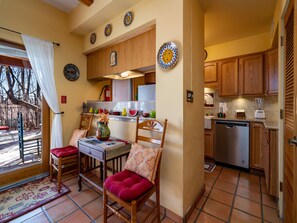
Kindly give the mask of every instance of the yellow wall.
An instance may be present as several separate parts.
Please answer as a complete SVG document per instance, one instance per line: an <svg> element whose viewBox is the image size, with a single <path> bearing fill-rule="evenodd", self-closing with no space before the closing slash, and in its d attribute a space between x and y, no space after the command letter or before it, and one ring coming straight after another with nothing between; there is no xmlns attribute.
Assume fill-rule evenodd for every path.
<svg viewBox="0 0 297 223"><path fill-rule="evenodd" d="M217 60L220 59L236 56L242 55L259 52L264 51L270 48L270 33L264 33L244 38L232 41L226 42L221 44L215 45L208 47L204 48L207 50L208 56L206 60L207 61Z"/></svg>
<svg viewBox="0 0 297 223"><path fill-rule="evenodd" d="M186 213L188 209L200 193L203 186L204 170L203 172L204 160L204 128L202 127L204 124L204 113L203 109L204 105L203 90L204 74L203 76L204 62L203 50L204 42L204 35L200 34L204 32L204 14L197 1L193 0L189 1L184 1L184 23L183 60L184 70L183 81L183 93L184 97L183 104L183 117L184 123L183 140L184 144L183 149L183 191L184 213ZM186 102L186 90L193 90L194 94L194 103Z"/></svg>
<svg viewBox="0 0 297 223"><path fill-rule="evenodd" d="M161 171L161 204L165 207L174 212L180 216L184 216L190 204L200 191L204 180L202 160L203 160L203 152L197 150L197 147L203 147L203 132L198 130L194 138L188 137L185 143L184 135L186 131L185 125L191 129L203 129L202 119L203 115L202 97L203 93L202 81L203 65L203 29L202 20L203 15L198 6L198 0L192 0L195 7L196 18L202 19L199 24L199 28L195 29L195 35L201 37L197 42L193 39L196 45L193 47L198 50L192 52L195 57L193 61L193 70L185 73L185 61L184 56L188 61L191 57L188 51L186 56L184 51L186 42L184 38L185 24L182 18L187 15L190 1L170 0L142 0L130 9L134 12L135 18L132 24L126 28L123 24L123 19L125 12L107 22L112 24L114 28L110 37L104 37L104 31L105 25L100 26L95 30L84 36L84 52L90 52L98 48L101 48L119 39L137 32L141 29L151 26L152 24L156 24L156 45L157 53L159 48L164 42L173 41L176 43L179 50L179 60L176 66L172 70L165 71L156 66L156 109L157 119L161 120L168 119L168 128L164 148ZM189 88L189 78L190 72L193 72L193 76L202 76L197 78L193 78L193 84L196 96L195 103L188 105L195 109L187 117L188 122L185 124L185 113L187 109L183 107L185 99L185 88ZM92 32L97 33L97 41L93 46L89 42L89 37ZM82 24L78 19L87 23L87 19L83 17L78 18L74 13L70 16L74 16L77 24ZM121 136L121 134L112 123L110 126L112 133ZM188 158L195 160L193 164L194 168L190 168L188 164L184 165ZM191 180L194 180L195 187L188 190L190 185L193 185ZM192 116L194 112L196 116L201 114L201 119ZM201 93L201 99L197 96ZM189 121L190 119L194 120L198 122ZM190 155L195 153L195 157ZM79 13L80 16L85 13ZM190 30L187 26L186 30Z"/></svg>
<svg viewBox="0 0 297 223"><path fill-rule="evenodd" d="M58 42L62 45L58 47L54 46L55 64L55 78L59 101L60 103L60 95L67 95L67 104L61 105L61 110L65 112L65 113L62 117L64 144L67 144L72 134L74 128L77 128L79 123L79 115L82 110L82 103L88 99L93 100L97 99L99 94L97 88L97 82L88 82L86 79L86 57L82 54L83 50L83 38L69 34L68 18L66 14L46 4L39 0L2 0L0 3L0 22L1 26L11 29L45 40ZM80 69L80 76L78 80L73 82L66 80L63 74L63 67L69 63L73 63ZM6 31L0 30L0 38L2 38L22 43L20 36Z"/></svg>

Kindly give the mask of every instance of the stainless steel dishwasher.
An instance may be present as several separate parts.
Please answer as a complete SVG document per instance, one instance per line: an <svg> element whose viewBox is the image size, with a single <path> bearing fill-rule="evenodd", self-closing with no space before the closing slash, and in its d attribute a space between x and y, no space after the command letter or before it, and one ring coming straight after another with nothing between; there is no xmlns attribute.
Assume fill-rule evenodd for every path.
<svg viewBox="0 0 297 223"><path fill-rule="evenodd" d="M215 143L214 156L216 161L248 169L249 167L249 122L223 121L215 121Z"/></svg>

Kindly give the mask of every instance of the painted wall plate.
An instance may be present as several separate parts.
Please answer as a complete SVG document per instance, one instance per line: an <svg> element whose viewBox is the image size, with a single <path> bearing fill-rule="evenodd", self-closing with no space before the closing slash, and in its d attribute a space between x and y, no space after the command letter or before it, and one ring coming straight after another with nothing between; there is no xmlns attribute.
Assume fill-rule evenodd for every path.
<svg viewBox="0 0 297 223"><path fill-rule="evenodd" d="M107 24L104 31L106 38L108 35L109 37L112 32L112 25L111 24Z"/></svg>
<svg viewBox="0 0 297 223"><path fill-rule="evenodd" d="M93 44L96 42L96 33L92 33L90 37L90 43Z"/></svg>
<svg viewBox="0 0 297 223"><path fill-rule="evenodd" d="M158 52L157 59L158 63L161 68L161 69L168 70L174 67L176 64L178 60L178 49L175 43L173 42L165 42L160 48Z"/></svg>
<svg viewBox="0 0 297 223"><path fill-rule="evenodd" d="M132 23L134 16L132 11L130 11L126 13L124 17L124 20L123 21L125 26L128 26Z"/></svg>
<svg viewBox="0 0 297 223"><path fill-rule="evenodd" d="M67 64L66 66L65 64L64 70L63 70L65 78L70 81L74 81L78 79L80 74L79 70L77 66L73 64Z"/></svg>

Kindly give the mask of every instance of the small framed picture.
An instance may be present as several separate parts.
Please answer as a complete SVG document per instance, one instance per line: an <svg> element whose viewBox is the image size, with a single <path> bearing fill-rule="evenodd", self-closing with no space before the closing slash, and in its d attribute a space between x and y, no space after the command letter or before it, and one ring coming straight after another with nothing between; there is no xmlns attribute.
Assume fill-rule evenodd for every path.
<svg viewBox="0 0 297 223"><path fill-rule="evenodd" d="M112 51L110 55L110 66L114 66L117 65L117 52L116 51Z"/></svg>

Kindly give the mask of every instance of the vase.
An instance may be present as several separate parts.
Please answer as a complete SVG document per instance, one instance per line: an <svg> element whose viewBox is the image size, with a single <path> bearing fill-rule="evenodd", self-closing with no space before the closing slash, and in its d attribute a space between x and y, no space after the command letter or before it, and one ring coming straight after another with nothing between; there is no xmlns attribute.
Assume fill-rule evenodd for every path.
<svg viewBox="0 0 297 223"><path fill-rule="evenodd" d="M109 139L110 135L110 130L107 123L101 122L96 123L98 124L98 128L96 134L97 138L101 141L105 141Z"/></svg>

